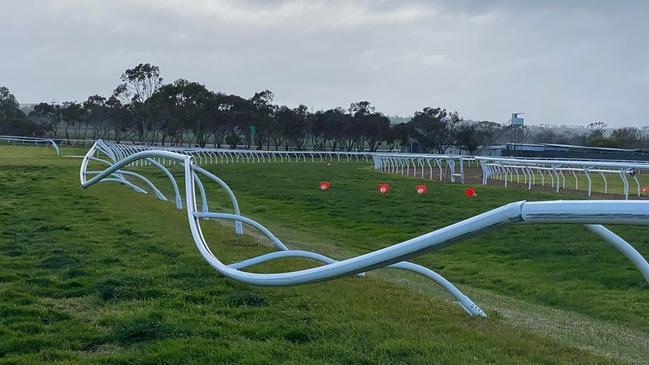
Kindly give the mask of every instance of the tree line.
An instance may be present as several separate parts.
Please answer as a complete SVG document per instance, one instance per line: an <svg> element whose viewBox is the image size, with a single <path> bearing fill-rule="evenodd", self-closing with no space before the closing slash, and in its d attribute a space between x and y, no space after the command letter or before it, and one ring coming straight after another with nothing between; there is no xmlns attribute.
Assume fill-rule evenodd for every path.
<svg viewBox="0 0 649 365"><path fill-rule="evenodd" d="M428 153L446 153L450 150L474 154L483 146L506 141L511 127L488 121L467 123L458 114L439 107L427 107L417 112L406 122L392 124L387 116L379 112L367 101L352 102L347 108L340 107L327 110L310 111L304 104L294 107L273 104L274 94L268 90L259 91L249 98L209 90L200 83L181 79L165 84L157 66L145 63L126 70L121 76L119 84L110 96L92 95L82 102L68 101L58 104L39 102L27 115L22 111L17 100L6 87L0 87L0 134L11 134L71 139L108 139L120 142L125 140L167 146L189 145L198 147L315 150L374 151L379 149L392 151L405 149ZM622 147L632 144L641 144L645 134L633 128L614 131L611 137L605 136L603 125L595 125L581 144L589 144Z"/></svg>

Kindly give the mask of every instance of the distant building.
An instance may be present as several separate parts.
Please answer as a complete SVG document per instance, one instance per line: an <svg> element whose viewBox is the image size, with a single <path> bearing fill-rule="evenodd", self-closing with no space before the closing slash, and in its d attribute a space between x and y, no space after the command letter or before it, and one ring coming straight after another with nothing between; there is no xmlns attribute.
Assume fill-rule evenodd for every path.
<svg viewBox="0 0 649 365"><path fill-rule="evenodd" d="M522 144L508 143L504 145L489 146L483 149L480 155L487 156L493 156L506 157L510 156L519 157L562 158L581 159L600 159L623 160L640 160L649 161L649 150L592 147L558 144Z"/></svg>

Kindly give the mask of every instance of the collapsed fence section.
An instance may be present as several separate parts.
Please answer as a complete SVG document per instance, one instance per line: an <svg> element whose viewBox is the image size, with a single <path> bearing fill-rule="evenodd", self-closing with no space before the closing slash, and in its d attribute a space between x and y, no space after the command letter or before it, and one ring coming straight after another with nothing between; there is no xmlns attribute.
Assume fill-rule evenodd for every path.
<svg viewBox="0 0 649 365"><path fill-rule="evenodd" d="M339 261L315 252L291 249L262 224L241 214L237 200L225 181L196 164L192 155L163 150L148 150L135 152L123 158L115 159L117 153L99 140L83 158L80 169L80 183L84 189L100 182L116 182L142 193L147 191L146 186L161 200L168 200L151 181L138 172L127 170L143 161L163 172L174 188L177 208L183 209L183 198L190 231L196 247L208 264L221 274L234 280L254 285L271 286L291 286L331 280L341 277L361 274L380 268L388 268L411 271L430 279L447 290L467 313L474 316L485 316L484 312L456 287L440 275L422 266L404 261L452 244L456 244L470 237L507 224L535 223L540 224L584 224L629 259L649 283L649 264L628 242L600 224L618 224L649 225L649 202L639 201L615 201L611 200L516 202L494 209L445 227L369 253ZM242 224L245 224L257 230L271 241L277 251L230 264L225 264L216 257L203 236L200 224L209 219L219 219L235 222L235 234L243 234ZM315 260L323 264L314 268L276 273L254 273L241 270L253 265L287 257ZM232 212L217 212L211 211L201 178L216 184L226 192L232 205ZM160 159L174 161L182 170L181 182L185 190L182 196L174 176L163 164L156 162ZM87 169L91 163L104 165L102 169L94 171ZM138 186L137 182L144 183L144 187Z"/></svg>

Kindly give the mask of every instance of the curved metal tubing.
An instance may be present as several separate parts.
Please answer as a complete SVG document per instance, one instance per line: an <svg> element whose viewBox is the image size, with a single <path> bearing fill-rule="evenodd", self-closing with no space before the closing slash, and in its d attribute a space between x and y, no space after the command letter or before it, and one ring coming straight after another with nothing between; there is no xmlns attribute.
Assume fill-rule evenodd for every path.
<svg viewBox="0 0 649 365"><path fill-rule="evenodd" d="M415 272L425 276L433 280L439 284L455 297L464 310L471 315L484 316L484 312L467 297L463 294L454 286L440 275L430 270L411 263L400 263L392 266L396 268ZM283 252L287 252L288 248L268 230L260 224L246 217L234 214L195 212L194 214L200 218L211 218L230 219L247 223L255 227L271 239L275 246ZM210 173L192 164L192 170L203 173L225 187L226 191L233 193L225 183L217 177ZM111 170L118 171L120 166L122 167L131 163L137 158L148 158L145 153L129 158L111 167ZM93 178L89 181L82 180L82 186L86 187L94 183ZM85 159L85 165L82 161L82 166L86 165L89 159ZM196 182L196 174L193 172L194 182ZM104 180L97 181L105 181L113 178L104 178ZM210 250L206 246L206 250L212 255ZM313 254L312 257L317 257L317 254ZM179 157L169 155L166 157ZM106 175L107 171L100 173ZM236 198L232 200L236 203Z"/></svg>
<svg viewBox="0 0 649 365"><path fill-rule="evenodd" d="M148 162L162 171L167 177L170 181L172 185L173 191L174 189L176 207L179 209L182 209L182 200L178 185L176 181L170 171L164 166L158 162L153 159L147 159Z"/></svg>
<svg viewBox="0 0 649 365"><path fill-rule="evenodd" d="M486 317L486 315L479 306L478 306L451 283L443 277L435 272L420 265L408 262L402 262L391 265L385 267L387 268L396 269L413 272L423 276L433 281L441 286L454 297L465 311L472 316ZM291 250L287 251L277 251L228 265L230 267L234 269L240 269L278 259L291 258L304 258L311 259L326 264L331 264L337 261L326 256L308 251L296 250Z"/></svg>
<svg viewBox="0 0 649 365"><path fill-rule="evenodd" d="M150 180L143 176L139 174L135 173L131 171L122 170L118 170L115 174L132 176L140 179L146 183L152 190L158 199L163 201L167 201L167 199L160 191ZM100 171L87 171L86 174L98 174ZM128 180L122 177L122 179L128 182ZM139 189L144 191L144 189L138 188Z"/></svg>
<svg viewBox="0 0 649 365"><path fill-rule="evenodd" d="M125 185L136 192L144 194L148 194L149 193L145 190L132 183L125 179L121 178L112 177L110 178L105 178L98 182L116 182Z"/></svg>
<svg viewBox="0 0 649 365"><path fill-rule="evenodd" d="M137 160L155 157L162 157L182 163L184 170L185 195L188 223L197 248L208 264L224 276L249 284L268 286L291 286L329 280L339 277L353 275L375 269L394 265L401 269L414 271L431 278L437 278L422 267L402 261L451 244L488 230L510 223L550 223L599 224L649 224L649 203L641 201L617 201L613 200L579 201L514 202L434 231L388 247L345 260L327 263L321 266L308 269L277 273L260 273L242 272L231 266L223 264L210 250L202 234L200 219L205 218L219 218L245 222L259 229L268 237L275 237L260 224L239 214L200 212L197 208L194 173L201 171L194 166L191 156L165 151L141 151L133 154L114 164L86 182L83 171L87 168L87 158L82 162L81 185L85 188L107 178L124 166ZM610 235L605 234L607 241L615 241L614 247L622 247L617 240L613 240ZM627 256L629 251L625 248L623 252Z"/></svg>
<svg viewBox="0 0 649 365"><path fill-rule="evenodd" d="M649 264L643 256L631 245L623 239L608 229L601 225L585 225L589 230L604 239L631 261L638 269L642 274L647 282L649 283Z"/></svg>
<svg viewBox="0 0 649 365"><path fill-rule="evenodd" d="M197 218L215 218L220 219L233 220L245 223L250 225L262 232L266 237L270 239L275 247L281 250L285 251L290 250L284 244L284 243L271 233L269 230L259 223L249 218L240 215L225 213L201 212L197 212L193 214Z"/></svg>

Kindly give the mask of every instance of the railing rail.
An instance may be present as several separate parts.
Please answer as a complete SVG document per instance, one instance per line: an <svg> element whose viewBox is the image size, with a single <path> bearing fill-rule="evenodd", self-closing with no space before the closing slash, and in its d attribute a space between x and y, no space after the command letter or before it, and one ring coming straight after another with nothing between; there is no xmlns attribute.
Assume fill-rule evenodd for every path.
<svg viewBox="0 0 649 365"><path fill-rule="evenodd" d="M537 182L538 175L541 185L545 185L545 174L550 177L551 187L558 191L566 188L566 178L564 173L568 173L574 178L575 190L579 190L579 177L584 176L587 182L587 194L591 197L593 186L593 174L601 177L604 184L604 193L608 193L608 181L605 174L617 175L622 183L625 199L629 199L630 193L629 178L635 182L637 196L641 197L641 185L637 175L644 171L649 171L649 162L625 161L549 159L536 159L485 157L475 157L482 167L482 183L486 185L490 179L496 179L503 182L506 187L509 181L513 181L514 175L516 175L516 182L521 184L521 175L523 179L522 183L527 184L529 191Z"/></svg>
<svg viewBox="0 0 649 365"><path fill-rule="evenodd" d="M59 147L53 139L34 137L16 136L0 135L0 141L10 142L11 143L32 144L36 145L41 144L46 144L51 146L55 150L57 157L60 154Z"/></svg>

